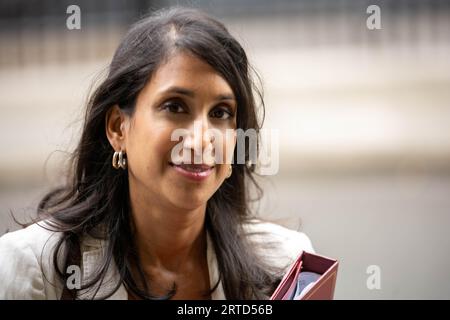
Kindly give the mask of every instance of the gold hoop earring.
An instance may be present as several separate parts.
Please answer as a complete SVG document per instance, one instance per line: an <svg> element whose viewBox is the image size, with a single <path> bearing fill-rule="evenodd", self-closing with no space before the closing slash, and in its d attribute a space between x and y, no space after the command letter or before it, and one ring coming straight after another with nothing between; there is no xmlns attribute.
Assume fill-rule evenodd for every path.
<svg viewBox="0 0 450 320"><path fill-rule="evenodd" d="M227 176L227 178L231 177L232 173L232 167L230 164L229 168L229 172Z"/></svg>
<svg viewBox="0 0 450 320"><path fill-rule="evenodd" d="M114 152L112 160L112 166L116 169L123 168L121 169L126 169L127 165L127 162L125 157L124 156L125 154L126 153L121 150L119 152L117 151Z"/></svg>

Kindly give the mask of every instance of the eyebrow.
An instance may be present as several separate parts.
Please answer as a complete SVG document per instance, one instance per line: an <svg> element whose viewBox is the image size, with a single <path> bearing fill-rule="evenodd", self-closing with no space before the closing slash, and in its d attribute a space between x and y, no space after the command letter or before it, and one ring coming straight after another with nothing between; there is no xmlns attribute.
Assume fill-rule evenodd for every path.
<svg viewBox="0 0 450 320"><path fill-rule="evenodd" d="M185 95L192 98L195 97L195 92L186 88L181 87L177 86L173 86L168 88L168 89L163 91L163 93L176 93L181 95ZM225 93L227 94L220 94L214 99L219 101L226 100L235 100L234 95L230 93Z"/></svg>

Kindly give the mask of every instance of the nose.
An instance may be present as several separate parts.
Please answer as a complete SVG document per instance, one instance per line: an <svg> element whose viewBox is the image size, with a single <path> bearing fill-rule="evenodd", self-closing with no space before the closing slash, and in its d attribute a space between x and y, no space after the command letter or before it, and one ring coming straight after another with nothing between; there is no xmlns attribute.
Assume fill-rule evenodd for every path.
<svg viewBox="0 0 450 320"><path fill-rule="evenodd" d="M185 138L183 145L184 152L190 152L192 160L192 155L193 157L192 163L196 164L201 163L205 163L205 159L202 158L206 151L212 148L212 141L213 137L209 130L209 124L207 120L203 119L196 119L191 125L188 129L189 133Z"/></svg>

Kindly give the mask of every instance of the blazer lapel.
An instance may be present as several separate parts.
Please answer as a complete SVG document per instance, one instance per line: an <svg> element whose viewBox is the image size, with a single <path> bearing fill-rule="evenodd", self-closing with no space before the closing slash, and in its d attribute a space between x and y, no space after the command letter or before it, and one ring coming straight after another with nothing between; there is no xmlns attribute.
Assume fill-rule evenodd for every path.
<svg viewBox="0 0 450 320"><path fill-rule="evenodd" d="M101 264L104 251L106 247L106 241L91 238L87 238L83 241L82 268L82 283L83 285L96 274L97 270ZM81 297L84 299L91 299L96 290L98 289L96 297L101 297L110 293L119 280L119 276L117 268L114 262L113 263L108 270L102 285L98 288L96 284L92 289L80 291ZM208 232L207 234L207 257L210 285L210 289L215 285L219 279L219 274L217 260L212 241ZM114 294L107 298L107 300L128 300L128 294L123 283L122 283L119 288ZM226 298L223 290L222 281L220 281L217 287L210 297L214 300L225 300Z"/></svg>
<svg viewBox="0 0 450 320"><path fill-rule="evenodd" d="M219 279L219 273L217 259L213 245L212 240L210 237L209 233L207 233L207 257L209 273L210 285L211 289L216 284ZM211 296L211 300L226 300L222 285L222 281L220 281L217 287Z"/></svg>

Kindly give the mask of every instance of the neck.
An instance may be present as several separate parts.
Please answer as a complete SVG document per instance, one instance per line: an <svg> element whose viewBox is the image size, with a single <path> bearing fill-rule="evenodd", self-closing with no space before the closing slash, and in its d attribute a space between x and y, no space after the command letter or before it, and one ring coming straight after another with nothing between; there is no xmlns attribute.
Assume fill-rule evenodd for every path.
<svg viewBox="0 0 450 320"><path fill-rule="evenodd" d="M204 257L206 250L206 234L204 223L206 208L206 204L198 208L192 210L188 210L161 205L156 199L149 199L148 194L144 197L140 197L137 193L132 190L130 184L130 200L135 232L134 236L138 252L142 265L152 268L161 268L169 271L178 272L181 266L190 264L197 263Z"/></svg>

